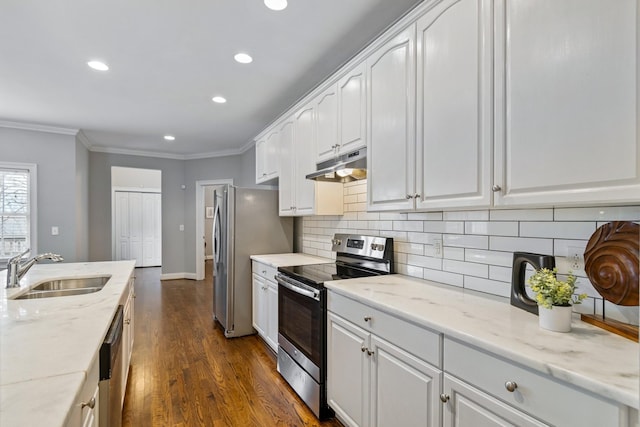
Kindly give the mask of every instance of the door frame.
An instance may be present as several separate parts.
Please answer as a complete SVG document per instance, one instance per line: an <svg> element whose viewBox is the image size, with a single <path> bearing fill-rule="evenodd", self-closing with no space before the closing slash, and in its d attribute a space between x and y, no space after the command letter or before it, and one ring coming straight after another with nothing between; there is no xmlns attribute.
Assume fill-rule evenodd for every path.
<svg viewBox="0 0 640 427"><path fill-rule="evenodd" d="M161 189L153 188L127 187L111 187L111 228L112 234L111 238L112 242L112 252L111 259L114 260L116 259L116 246L117 242L116 233L116 192L154 193L161 194L161 210L162 208L162 193ZM161 235L161 241L162 239L162 234Z"/></svg>
<svg viewBox="0 0 640 427"><path fill-rule="evenodd" d="M205 249L203 244L202 244L205 238L204 231L205 208L204 203L204 195L205 187L210 186L230 184L233 185L233 179L229 178L230 179L206 180L200 180L196 181L195 189L196 193L196 230L195 237L196 273L195 280L203 280L205 276Z"/></svg>

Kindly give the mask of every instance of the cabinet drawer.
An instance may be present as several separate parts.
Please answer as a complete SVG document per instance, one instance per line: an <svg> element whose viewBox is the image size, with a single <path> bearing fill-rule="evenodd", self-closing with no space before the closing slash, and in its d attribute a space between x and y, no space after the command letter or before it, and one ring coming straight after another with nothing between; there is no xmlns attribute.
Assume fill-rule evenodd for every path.
<svg viewBox="0 0 640 427"><path fill-rule="evenodd" d="M627 424L627 412L626 408L605 400L589 392L537 372L496 355L491 354L449 338L444 338L444 370L451 374L524 412L528 413L552 425L565 426L620 426ZM512 393L507 390L506 385L508 381L516 383L517 387Z"/></svg>
<svg viewBox="0 0 640 427"><path fill-rule="evenodd" d="M275 276L277 273L277 268L256 261L252 261L253 273L258 275L272 282L276 281L275 280Z"/></svg>
<svg viewBox="0 0 640 427"><path fill-rule="evenodd" d="M400 347L437 367L441 367L441 335L433 331L381 311L333 292L328 291L328 310L343 317L360 327Z"/></svg>

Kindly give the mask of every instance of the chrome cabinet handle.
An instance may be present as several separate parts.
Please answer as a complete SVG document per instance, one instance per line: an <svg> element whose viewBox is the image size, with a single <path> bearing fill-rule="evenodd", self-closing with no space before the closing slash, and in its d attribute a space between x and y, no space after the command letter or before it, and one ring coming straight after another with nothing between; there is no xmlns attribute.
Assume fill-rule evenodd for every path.
<svg viewBox="0 0 640 427"><path fill-rule="evenodd" d="M363 346L361 346L361 352L363 352L364 353L367 349Z"/></svg>
<svg viewBox="0 0 640 427"><path fill-rule="evenodd" d="M370 316L365 316L364 319L365 322L368 322L372 320L372 317Z"/></svg>
<svg viewBox="0 0 640 427"><path fill-rule="evenodd" d="M125 321L124 319L124 323L128 325L129 323L130 325L131 321L130 319L126 319Z"/></svg>
<svg viewBox="0 0 640 427"><path fill-rule="evenodd" d="M368 349L367 348L367 352L368 356L372 356L375 352Z"/></svg>
<svg viewBox="0 0 640 427"><path fill-rule="evenodd" d="M505 386L506 390L510 392L514 392L517 388L517 383L513 381L507 381L506 383L505 381Z"/></svg>
<svg viewBox="0 0 640 427"><path fill-rule="evenodd" d="M92 397L87 403L83 402L81 404L81 408L88 407L91 409L93 409L95 406L95 397Z"/></svg>
<svg viewBox="0 0 640 427"><path fill-rule="evenodd" d="M450 397L448 394L444 393L443 393L439 395L441 402L445 403L449 401Z"/></svg>
<svg viewBox="0 0 640 427"><path fill-rule="evenodd" d="M492 186L492 191L494 192L498 192L502 190L501 186L496 184Z"/></svg>
<svg viewBox="0 0 640 427"><path fill-rule="evenodd" d="M421 198L420 197L421 195L417 193L413 196L415 199Z"/></svg>
<svg viewBox="0 0 640 427"><path fill-rule="evenodd" d="M408 194L406 195L406 199L411 199L414 197L412 195Z"/></svg>

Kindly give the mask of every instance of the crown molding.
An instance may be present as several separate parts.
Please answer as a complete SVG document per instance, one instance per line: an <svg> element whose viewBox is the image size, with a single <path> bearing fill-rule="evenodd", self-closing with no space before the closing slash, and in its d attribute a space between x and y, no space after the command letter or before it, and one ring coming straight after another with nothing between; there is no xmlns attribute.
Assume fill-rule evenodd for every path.
<svg viewBox="0 0 640 427"><path fill-rule="evenodd" d="M43 132L66 135L76 136L80 129L67 128L44 125L31 123L17 122L8 121L0 120L0 127L24 130Z"/></svg>
<svg viewBox="0 0 640 427"><path fill-rule="evenodd" d="M89 151L102 153L128 155L159 158L179 160L185 160L185 156L177 154L170 153L156 152L136 150L117 148L100 146L93 146Z"/></svg>
<svg viewBox="0 0 640 427"><path fill-rule="evenodd" d="M88 138L87 137L83 132L82 130L79 130L76 136L78 140L82 143L85 148L90 151L92 150L92 145Z"/></svg>

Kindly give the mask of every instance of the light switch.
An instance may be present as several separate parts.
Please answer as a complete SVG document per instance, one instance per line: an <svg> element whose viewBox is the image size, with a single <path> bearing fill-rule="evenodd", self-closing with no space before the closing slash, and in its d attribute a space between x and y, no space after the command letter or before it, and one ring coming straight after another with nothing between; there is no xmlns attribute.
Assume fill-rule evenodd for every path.
<svg viewBox="0 0 640 427"><path fill-rule="evenodd" d="M52 226L51 229L51 235L55 236L59 235L59 230L58 226Z"/></svg>
<svg viewBox="0 0 640 427"><path fill-rule="evenodd" d="M184 231L184 226L185 225L181 224L179 226L179 231Z"/></svg>

